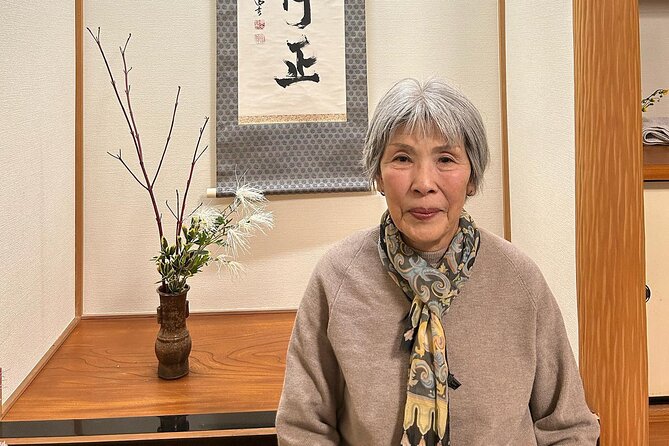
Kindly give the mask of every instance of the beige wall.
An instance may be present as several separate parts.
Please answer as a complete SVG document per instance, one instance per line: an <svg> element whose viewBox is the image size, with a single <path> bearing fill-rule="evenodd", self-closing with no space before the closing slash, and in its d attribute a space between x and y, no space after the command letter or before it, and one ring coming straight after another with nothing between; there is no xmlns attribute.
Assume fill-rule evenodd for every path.
<svg viewBox="0 0 669 446"><path fill-rule="evenodd" d="M643 98L660 88L669 89L669 50L669 3L663 0L639 0L640 26L640 41L642 65L641 76ZM658 103L649 108L643 116L669 116L669 97L665 97Z"/></svg>
<svg viewBox="0 0 669 446"><path fill-rule="evenodd" d="M0 40L3 44L0 53L0 164L2 171L0 178L0 232L2 236L0 247L0 365L3 369L2 402L6 401L72 320L74 316L74 110L75 91L74 1L47 2L32 0L19 2L3 2L0 6Z"/></svg>
<svg viewBox="0 0 669 446"><path fill-rule="evenodd" d="M652 297L647 307L648 358L649 362L649 392L651 396L669 396L669 354L669 322L669 280L666 272L669 265L666 254L669 250L669 233L666 228L669 217L669 183L646 183L644 193L646 244L646 268L647 284L652 288ZM642 0L640 4L640 39L642 62L642 93L645 97L658 88L669 88L669 43L669 3L657 0ZM665 97L661 102L649 108L645 116L669 117L669 97Z"/></svg>
<svg viewBox="0 0 669 446"><path fill-rule="evenodd" d="M179 109L170 150L157 185L160 202L172 198L175 186L183 188L187 167L203 115L215 117L215 0L192 2L186 9L177 0L154 2L98 0L85 2L85 26L102 27L102 37L114 68L119 69L118 45L123 43L129 31L133 36L129 48L134 106L150 169L154 169L168 128L176 85L182 85ZM492 152L492 162L482 194L470 201L468 208L481 225L501 235L502 219L499 137L499 73L497 53L497 1L489 0L479 2L422 0L409 9L403 0L367 1L368 78L370 109L394 82L406 76L425 78L438 74L460 87L480 108L487 126ZM107 153L122 148L128 160L133 160L132 143L93 41L87 36L84 55L85 73L85 257L84 314L101 314L154 312L157 302L155 291L157 274L149 260L157 250L158 240L147 195ZM376 225L385 207L382 197L370 194L320 194L272 197L270 207L275 214L276 228L267 235L253 240L252 253L241 258L249 270L241 280L231 281L227 276L219 279L213 267L191 281L190 305L194 311L217 310L296 308L315 262L331 244L358 229ZM215 184L213 149L202 157L192 188L191 206L204 199L206 189ZM216 146L213 129L207 135L210 147ZM213 204L224 204L225 200L215 200Z"/></svg>
<svg viewBox="0 0 669 446"><path fill-rule="evenodd" d="M574 353L578 358L578 325L576 297L575 236L575 163L572 16L571 2L506 0L506 20L507 77L511 211L511 240L538 263L560 306Z"/></svg>
<svg viewBox="0 0 669 446"><path fill-rule="evenodd" d="M669 185L665 183L647 184L644 191L644 205L646 241L646 282L652 291L652 296L647 306L648 357L649 365L649 392L651 396L669 396L669 344L667 340L669 336L669 281L667 277L667 252L669 252L669 232L666 225L669 220Z"/></svg>

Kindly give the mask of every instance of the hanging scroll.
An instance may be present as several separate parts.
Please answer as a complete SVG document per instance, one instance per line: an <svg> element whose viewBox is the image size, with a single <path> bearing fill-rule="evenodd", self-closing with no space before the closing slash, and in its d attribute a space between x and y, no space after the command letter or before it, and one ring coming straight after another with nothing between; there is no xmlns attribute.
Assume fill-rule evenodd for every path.
<svg viewBox="0 0 669 446"><path fill-rule="evenodd" d="M365 190L369 189L360 165L361 150L367 126L367 99L364 0L349 1L339 0L217 0L217 196L231 195L239 177L259 187L266 193L286 193Z"/></svg>

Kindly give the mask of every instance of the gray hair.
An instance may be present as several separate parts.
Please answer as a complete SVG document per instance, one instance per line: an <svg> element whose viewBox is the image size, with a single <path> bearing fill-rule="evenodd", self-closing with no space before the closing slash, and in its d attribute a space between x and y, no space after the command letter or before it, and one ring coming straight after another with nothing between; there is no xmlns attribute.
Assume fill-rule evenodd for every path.
<svg viewBox="0 0 669 446"><path fill-rule="evenodd" d="M482 182L484 172L489 161L489 153L485 129L479 111L463 94L444 82L437 79L431 79L423 83L409 77L396 83L381 99L370 122L363 151L363 167L372 187L380 175L380 163L386 146L396 130L401 127L411 133L417 131L424 136L430 135L437 131L447 142L463 144L471 165L470 181L477 192Z"/></svg>

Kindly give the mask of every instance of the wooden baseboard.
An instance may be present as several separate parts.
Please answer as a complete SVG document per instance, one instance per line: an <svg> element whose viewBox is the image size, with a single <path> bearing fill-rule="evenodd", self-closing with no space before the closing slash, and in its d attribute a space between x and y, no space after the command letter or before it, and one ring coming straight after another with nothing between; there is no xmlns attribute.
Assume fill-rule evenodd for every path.
<svg viewBox="0 0 669 446"><path fill-rule="evenodd" d="M649 446L665 446L669 444L669 404L651 404L649 408L649 430L650 436Z"/></svg>
<svg viewBox="0 0 669 446"><path fill-rule="evenodd" d="M649 423L669 423L669 404L662 404L660 405L650 405L649 410Z"/></svg>
<svg viewBox="0 0 669 446"><path fill-rule="evenodd" d="M64 342L80 321L80 317L75 317L56 340L29 374L9 397L4 405L2 404L0 399L0 421L4 418L6 414L15 402L30 384L48 362L58 349Z"/></svg>

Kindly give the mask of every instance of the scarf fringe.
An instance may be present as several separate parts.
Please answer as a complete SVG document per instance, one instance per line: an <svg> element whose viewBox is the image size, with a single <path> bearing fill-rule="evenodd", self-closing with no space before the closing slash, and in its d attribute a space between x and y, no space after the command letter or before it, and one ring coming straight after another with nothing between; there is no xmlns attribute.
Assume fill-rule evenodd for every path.
<svg viewBox="0 0 669 446"><path fill-rule="evenodd" d="M430 445L437 446L450 446L450 441L445 438L439 438L434 431L425 434L421 434L415 431L413 426L411 432L407 431L403 432L402 438L399 446L426 446Z"/></svg>
<svg viewBox="0 0 669 446"><path fill-rule="evenodd" d="M435 431L439 438L444 438L447 429L448 419L448 404L447 400L442 398L432 399L408 393L405 407L403 427L405 431L415 424L419 431L424 436L431 430Z"/></svg>

